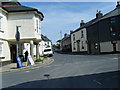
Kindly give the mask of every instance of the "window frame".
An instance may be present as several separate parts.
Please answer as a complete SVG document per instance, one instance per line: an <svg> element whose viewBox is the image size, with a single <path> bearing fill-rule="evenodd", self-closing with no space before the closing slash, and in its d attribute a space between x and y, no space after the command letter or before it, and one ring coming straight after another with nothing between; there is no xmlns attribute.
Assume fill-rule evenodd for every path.
<svg viewBox="0 0 120 90"><path fill-rule="evenodd" d="M1 53L0 52L0 57L4 56L3 55L3 42L0 42L0 49L1 47L0 51Z"/></svg>
<svg viewBox="0 0 120 90"><path fill-rule="evenodd" d="M0 31L2 28L2 17L0 15Z"/></svg>

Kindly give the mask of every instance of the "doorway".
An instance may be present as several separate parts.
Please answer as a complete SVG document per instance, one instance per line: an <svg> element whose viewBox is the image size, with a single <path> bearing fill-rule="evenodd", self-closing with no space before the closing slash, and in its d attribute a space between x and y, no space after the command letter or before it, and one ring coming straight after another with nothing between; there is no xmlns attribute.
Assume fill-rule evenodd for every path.
<svg viewBox="0 0 120 90"><path fill-rule="evenodd" d="M12 63L16 63L16 54L17 56L16 51L16 45L11 45L10 47L11 57L11 61Z"/></svg>
<svg viewBox="0 0 120 90"><path fill-rule="evenodd" d="M80 52L80 40L78 40L77 43L77 52Z"/></svg>

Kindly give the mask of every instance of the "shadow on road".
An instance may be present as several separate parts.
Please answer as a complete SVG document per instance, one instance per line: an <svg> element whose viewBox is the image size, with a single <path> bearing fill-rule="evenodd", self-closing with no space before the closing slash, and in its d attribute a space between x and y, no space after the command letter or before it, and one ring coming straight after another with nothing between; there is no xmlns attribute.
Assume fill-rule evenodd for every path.
<svg viewBox="0 0 120 90"><path fill-rule="evenodd" d="M50 79L43 80L30 81L30 82L23 83L13 86L7 88L118 88L118 81L119 79L118 74L120 74L120 71L113 71L115 72L111 72L96 74L88 75L78 76L68 77L53 79L51 79L53 77L50 77L50 75L43 75L45 76L49 76L49 78Z"/></svg>

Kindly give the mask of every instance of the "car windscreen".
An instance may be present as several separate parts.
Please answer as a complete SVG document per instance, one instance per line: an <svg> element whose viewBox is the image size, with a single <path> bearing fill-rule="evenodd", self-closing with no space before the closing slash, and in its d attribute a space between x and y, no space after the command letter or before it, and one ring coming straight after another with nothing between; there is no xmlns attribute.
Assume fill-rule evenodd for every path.
<svg viewBox="0 0 120 90"><path fill-rule="evenodd" d="M44 52L51 51L51 49L45 49Z"/></svg>

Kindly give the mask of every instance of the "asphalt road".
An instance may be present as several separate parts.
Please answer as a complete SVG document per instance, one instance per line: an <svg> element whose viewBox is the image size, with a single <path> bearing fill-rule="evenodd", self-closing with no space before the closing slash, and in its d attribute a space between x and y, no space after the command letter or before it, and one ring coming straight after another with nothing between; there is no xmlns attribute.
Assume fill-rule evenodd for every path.
<svg viewBox="0 0 120 90"><path fill-rule="evenodd" d="M5 88L118 88L118 72L119 74L118 65L118 55L75 55L69 54L55 53L53 57L55 61L52 64L35 69L31 69L29 70L16 72L4 73L2 75L2 87Z"/></svg>

